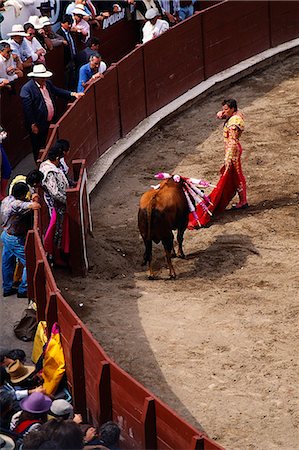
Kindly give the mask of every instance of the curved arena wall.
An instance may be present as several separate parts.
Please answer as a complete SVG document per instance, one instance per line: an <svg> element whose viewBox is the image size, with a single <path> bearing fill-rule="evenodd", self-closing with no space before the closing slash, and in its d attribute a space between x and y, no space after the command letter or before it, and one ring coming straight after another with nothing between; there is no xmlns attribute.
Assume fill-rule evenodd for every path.
<svg viewBox="0 0 299 450"><path fill-rule="evenodd" d="M116 141L125 136L145 118L209 77L256 54L299 37L299 2L244 2L226 1L199 13L186 21L174 27L159 38L137 48L115 65L111 66L103 79L98 81L89 87L84 98L73 103L52 129L48 146L41 154L41 160L45 157L51 141L57 137L71 140L72 158L86 158L88 168ZM222 448L188 424L114 363L95 340L61 295L48 264L37 225L27 236L26 251L28 266L28 279L31 291L37 302L39 319L46 319L49 330L55 321L59 322L66 361L68 381L73 395L75 408L83 412L84 418L98 424L110 419L122 419L123 448L208 449Z"/></svg>

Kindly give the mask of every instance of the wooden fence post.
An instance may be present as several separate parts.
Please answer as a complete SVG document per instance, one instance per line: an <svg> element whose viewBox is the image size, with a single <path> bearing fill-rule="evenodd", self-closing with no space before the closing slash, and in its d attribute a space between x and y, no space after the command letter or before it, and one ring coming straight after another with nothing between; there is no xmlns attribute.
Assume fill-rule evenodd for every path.
<svg viewBox="0 0 299 450"><path fill-rule="evenodd" d="M34 274L34 296L37 307L37 318L38 322L46 319L46 310L47 304L46 291L46 287L45 266L43 260L37 260L36 266Z"/></svg>
<svg viewBox="0 0 299 450"><path fill-rule="evenodd" d="M205 448L204 444L204 440L202 436L198 435L196 435L192 437L191 450L204 450Z"/></svg>
<svg viewBox="0 0 299 450"><path fill-rule="evenodd" d="M27 285L28 298L30 299L34 299L34 276L36 264L35 240L35 232L34 230L30 230L29 232L28 230L25 246L26 267L27 273Z"/></svg>
<svg viewBox="0 0 299 450"><path fill-rule="evenodd" d="M112 420L112 405L111 384L110 367L110 363L106 361L101 361L100 373L98 385L99 387L99 416L98 420L100 425L108 421Z"/></svg>
<svg viewBox="0 0 299 450"><path fill-rule="evenodd" d="M143 423L143 448L147 450L148 448L153 450L157 449L157 442L156 419L156 413L155 402L154 398L150 397L146 397L144 403L143 411L142 416L141 422Z"/></svg>
<svg viewBox="0 0 299 450"><path fill-rule="evenodd" d="M83 347L82 328L78 325L73 326L73 332L71 342L71 354L72 368L71 366L72 373L73 387L72 391L73 399L73 403L76 410L82 414L83 422L87 417L86 393L85 386L85 377L84 364Z"/></svg>

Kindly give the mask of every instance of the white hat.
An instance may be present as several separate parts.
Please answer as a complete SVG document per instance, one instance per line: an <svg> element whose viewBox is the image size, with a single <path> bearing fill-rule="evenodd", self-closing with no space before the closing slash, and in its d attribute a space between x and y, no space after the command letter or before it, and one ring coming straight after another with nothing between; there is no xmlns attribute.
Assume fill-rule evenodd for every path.
<svg viewBox="0 0 299 450"><path fill-rule="evenodd" d="M12 438L6 435L1 433L0 436L0 448L4 450L11 450L15 449L15 444Z"/></svg>
<svg viewBox="0 0 299 450"><path fill-rule="evenodd" d="M21 36L25 37L30 36L24 30L23 25L19 24L14 24L12 27L12 31L9 33L6 34L9 36Z"/></svg>
<svg viewBox="0 0 299 450"><path fill-rule="evenodd" d="M46 16L42 16L44 17L40 17L39 20L42 26L43 27L48 25L52 25L49 18Z"/></svg>
<svg viewBox="0 0 299 450"><path fill-rule="evenodd" d="M29 23L33 25L34 29L38 30L42 28L43 26L40 21L39 17L36 15L32 16L30 16L28 20L28 24Z"/></svg>
<svg viewBox="0 0 299 450"><path fill-rule="evenodd" d="M82 4L77 4L75 8L72 12L73 15L76 14L84 16L88 15L87 14L84 8L84 5Z"/></svg>
<svg viewBox="0 0 299 450"><path fill-rule="evenodd" d="M159 15L159 13L158 9L154 8L150 8L150 10L149 8L145 14L145 18L148 20L150 20L154 18Z"/></svg>
<svg viewBox="0 0 299 450"><path fill-rule="evenodd" d="M48 71L44 65L42 64L38 64L33 66L33 71L27 74L28 77L45 78L51 77L53 74L52 72Z"/></svg>
<svg viewBox="0 0 299 450"><path fill-rule="evenodd" d="M117 7L118 11L120 12L122 9L120 5L116 3L114 5L113 3L113 8L116 7Z"/></svg>

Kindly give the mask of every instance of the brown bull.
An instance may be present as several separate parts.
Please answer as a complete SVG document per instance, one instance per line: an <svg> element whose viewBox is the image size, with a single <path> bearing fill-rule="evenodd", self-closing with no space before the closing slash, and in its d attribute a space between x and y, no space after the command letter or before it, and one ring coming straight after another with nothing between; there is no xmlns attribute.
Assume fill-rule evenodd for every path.
<svg viewBox="0 0 299 450"><path fill-rule="evenodd" d="M138 216L138 222L139 230L145 245L145 251L142 265L149 264L150 279L154 278L152 266L152 241L158 244L161 240L164 247L171 278L176 278L176 274L172 264L171 257L176 256L173 245L174 238L172 231L177 229L178 253L178 257L185 258L182 246L184 233L188 223L189 208L182 187L182 181L176 182L171 178L162 182L158 190L152 189L144 193L141 198Z"/></svg>

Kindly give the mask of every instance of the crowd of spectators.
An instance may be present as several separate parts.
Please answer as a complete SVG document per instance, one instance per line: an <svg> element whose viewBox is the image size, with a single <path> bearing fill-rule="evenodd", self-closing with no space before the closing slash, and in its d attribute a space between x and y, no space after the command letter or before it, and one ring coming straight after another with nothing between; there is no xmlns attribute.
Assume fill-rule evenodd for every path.
<svg viewBox="0 0 299 450"><path fill-rule="evenodd" d="M120 428L115 422L109 421L104 423L98 428L83 422L80 412L75 413L69 397L68 401L61 397L61 390L55 395L47 395L39 367L40 362L35 365L26 365L26 355L24 351L19 349L1 351L0 356L0 444L1 448L29 450L42 449L72 450L87 448L92 449L97 448L119 450Z"/></svg>

